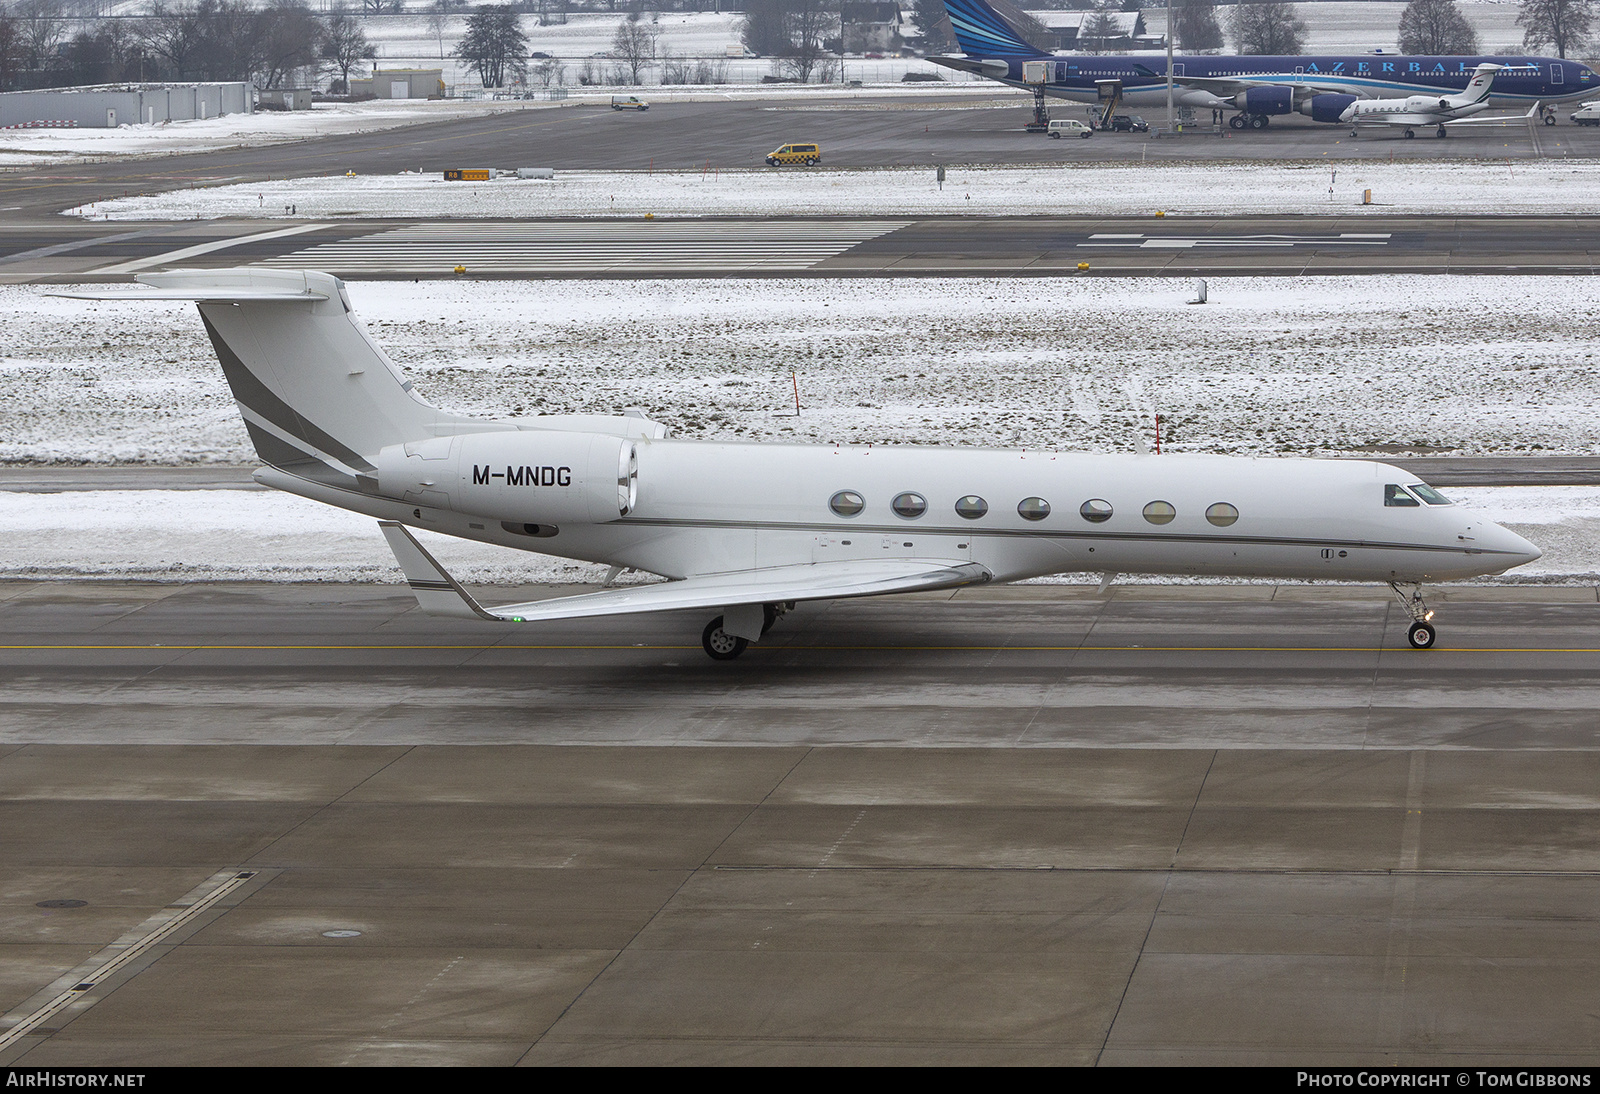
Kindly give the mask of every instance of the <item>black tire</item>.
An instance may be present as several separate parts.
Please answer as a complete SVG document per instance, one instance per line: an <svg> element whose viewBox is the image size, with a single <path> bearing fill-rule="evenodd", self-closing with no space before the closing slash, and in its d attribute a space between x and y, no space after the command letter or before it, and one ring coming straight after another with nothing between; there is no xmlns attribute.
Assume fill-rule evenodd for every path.
<svg viewBox="0 0 1600 1094"><path fill-rule="evenodd" d="M1060 139L1060 132L1051 132L1047 135L1052 139Z"/></svg>
<svg viewBox="0 0 1600 1094"><path fill-rule="evenodd" d="M738 658L749 646L748 639L728 634L723 629L723 616L719 615L708 624L702 635L702 645L708 655L717 660L732 660Z"/></svg>
<svg viewBox="0 0 1600 1094"><path fill-rule="evenodd" d="M1412 624L1408 631L1407 636L1409 642L1412 647L1418 649L1429 649L1434 645L1436 637L1436 630L1430 623L1418 621Z"/></svg>
<svg viewBox="0 0 1600 1094"><path fill-rule="evenodd" d="M1415 131L1407 129L1404 133L1404 137L1407 139L1414 139L1415 135Z"/></svg>
<svg viewBox="0 0 1600 1094"><path fill-rule="evenodd" d="M1245 115L1241 114L1235 114L1229 121L1229 127L1238 130L1242 130L1248 127L1248 121Z"/></svg>
<svg viewBox="0 0 1600 1094"><path fill-rule="evenodd" d="M1253 116L1250 124L1254 129L1263 130L1267 128L1269 124L1269 118L1265 115Z"/></svg>
<svg viewBox="0 0 1600 1094"><path fill-rule="evenodd" d="M1545 115L1544 124L1548 126L1553 126L1557 124L1557 120L1555 116L1551 115Z"/></svg>
<svg viewBox="0 0 1600 1094"><path fill-rule="evenodd" d="M1436 138L1446 138L1448 135L1448 131L1443 127L1439 127L1436 132Z"/></svg>
<svg viewBox="0 0 1600 1094"><path fill-rule="evenodd" d="M763 624L761 633L763 637L772 629L778 617L778 613L776 605L772 604L765 604L763 607Z"/></svg>

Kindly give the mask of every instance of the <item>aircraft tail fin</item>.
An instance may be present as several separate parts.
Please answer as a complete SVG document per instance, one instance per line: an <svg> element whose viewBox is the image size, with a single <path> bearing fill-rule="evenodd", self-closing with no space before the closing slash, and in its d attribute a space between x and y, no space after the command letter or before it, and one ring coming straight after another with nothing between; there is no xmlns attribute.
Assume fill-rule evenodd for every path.
<svg viewBox="0 0 1600 1094"><path fill-rule="evenodd" d="M1495 76L1504 66L1491 63L1484 63L1477 66L1471 79L1459 99L1458 105L1472 105L1487 99L1490 95Z"/></svg>
<svg viewBox="0 0 1600 1094"><path fill-rule="evenodd" d="M1030 44L985 0L942 0L962 53L972 57L1006 59L1031 59L1045 57L1049 54Z"/></svg>
<svg viewBox="0 0 1600 1094"><path fill-rule="evenodd" d="M109 291L62 294L103 299L183 299L195 301L257 453L264 462L300 477L350 489L359 489L359 477L374 473L372 459L384 446L430 439L467 420L443 413L422 400L354 316L341 280L329 274L311 271L246 270L183 270L137 275L156 291Z"/></svg>

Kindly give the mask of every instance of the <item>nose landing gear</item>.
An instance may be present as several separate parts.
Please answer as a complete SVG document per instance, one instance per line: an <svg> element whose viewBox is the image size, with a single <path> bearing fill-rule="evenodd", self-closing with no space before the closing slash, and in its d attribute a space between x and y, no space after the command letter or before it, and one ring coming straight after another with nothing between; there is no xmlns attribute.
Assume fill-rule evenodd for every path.
<svg viewBox="0 0 1600 1094"><path fill-rule="evenodd" d="M1434 613L1427 606L1422 596L1421 583L1411 584L1410 596L1403 592L1399 583L1390 582L1390 587L1413 619L1407 631L1408 641L1413 648L1420 649L1432 648L1436 639L1436 631L1430 621Z"/></svg>

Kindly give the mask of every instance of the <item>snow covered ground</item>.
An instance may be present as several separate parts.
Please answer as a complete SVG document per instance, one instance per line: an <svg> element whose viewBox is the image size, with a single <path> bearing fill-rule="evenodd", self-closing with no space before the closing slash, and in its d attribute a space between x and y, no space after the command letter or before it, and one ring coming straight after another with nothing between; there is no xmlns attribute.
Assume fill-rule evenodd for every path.
<svg viewBox="0 0 1600 1094"><path fill-rule="evenodd" d="M553 104L472 101L379 100L356 104L320 104L310 112L266 112L226 115L218 118L148 125L126 125L111 129L33 129L0 131L0 167L128 157L185 154L248 146L253 147L334 135L372 131L457 117L471 117L512 109L547 107Z"/></svg>
<svg viewBox="0 0 1600 1094"><path fill-rule="evenodd" d="M1600 352L1594 341L1600 278L1389 276L1210 279L1210 304L1188 307L1189 282L1170 278L825 279L351 283L352 302L379 341L433 403L471 415L606 412L641 404L681 436L884 443L956 443L1128 451L1161 413L1165 447L1183 451L1271 454L1350 454L1396 444L1446 453L1600 453ZM198 319L186 304L66 301L36 287L0 286L0 462L253 462L252 452ZM785 418L797 381L805 412Z"/></svg>
<svg viewBox="0 0 1600 1094"><path fill-rule="evenodd" d="M148 580L401 581L395 562L372 519L275 491L199 490L195 491L106 491L33 494L0 493L0 579L125 578ZM1453 500L1519 532L1546 550L1545 558L1489 583L1592 582L1600 577L1600 487L1502 487L1449 491ZM599 582L606 568L419 532L426 545L459 579L473 584ZM1078 575L1044 580L1080 583L1088 578ZM648 580L631 574L624 581Z"/></svg>
<svg viewBox="0 0 1600 1094"><path fill-rule="evenodd" d="M1397 50L1399 21L1406 2L1354 0L1350 2L1297 3L1291 6L1308 27L1307 53L1363 53L1379 47L1387 51ZM1480 44L1485 53L1521 53L1523 30L1515 25L1520 6L1519 0L1457 0L1463 15L1479 34ZM1165 30L1165 8L1156 6L1143 8L1143 18L1149 34L1163 34ZM1219 17L1225 17L1227 8L1218 8Z"/></svg>
<svg viewBox="0 0 1600 1094"><path fill-rule="evenodd" d="M292 202L298 218L518 217L839 215L867 216L1081 214L1108 215L1167 213L1216 214L1437 213L1440 209L1503 213L1588 212L1600 181L1600 162L1558 160L1514 163L1472 162L1389 163L1360 161L1275 164L1226 162L1010 167L950 166L942 189L931 169L784 170L715 164L689 171L561 171L559 165L506 163L486 167L556 166L554 181L505 178L482 184L447 183L437 174L299 179L232 185L118 199L67 211L90 219L163 220L278 216ZM1366 189L1372 189L1374 205L1361 204Z"/></svg>

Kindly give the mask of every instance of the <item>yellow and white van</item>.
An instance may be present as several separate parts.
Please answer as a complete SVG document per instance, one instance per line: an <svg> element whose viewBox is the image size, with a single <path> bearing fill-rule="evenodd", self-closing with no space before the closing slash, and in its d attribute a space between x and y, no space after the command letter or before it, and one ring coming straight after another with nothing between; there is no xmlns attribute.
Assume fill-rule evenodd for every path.
<svg viewBox="0 0 1600 1094"><path fill-rule="evenodd" d="M793 143L780 146L766 157L767 164L772 166L789 165L814 165L821 162L822 156L819 145L812 143Z"/></svg>

